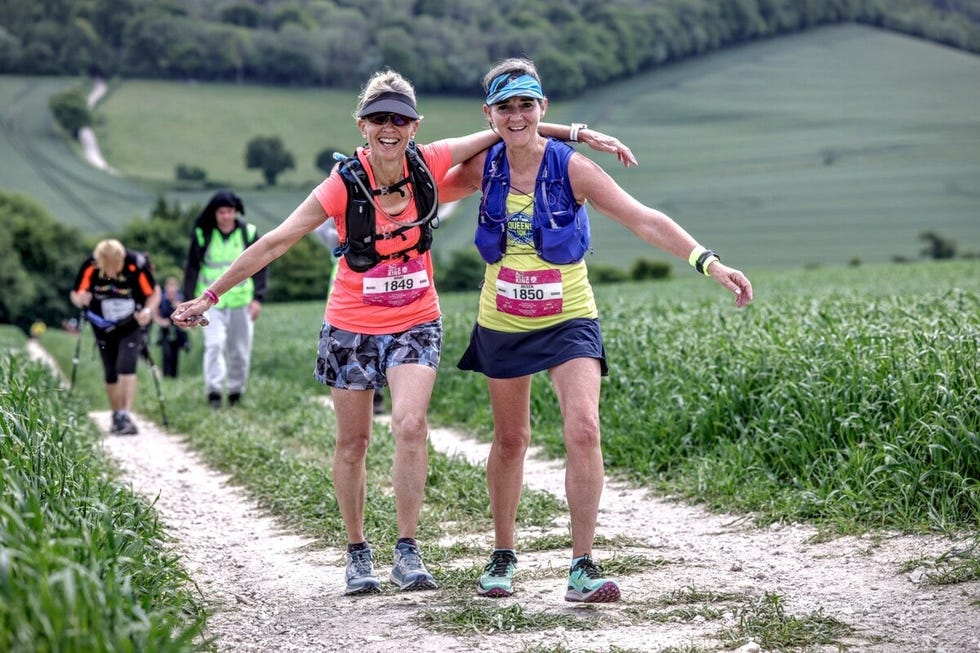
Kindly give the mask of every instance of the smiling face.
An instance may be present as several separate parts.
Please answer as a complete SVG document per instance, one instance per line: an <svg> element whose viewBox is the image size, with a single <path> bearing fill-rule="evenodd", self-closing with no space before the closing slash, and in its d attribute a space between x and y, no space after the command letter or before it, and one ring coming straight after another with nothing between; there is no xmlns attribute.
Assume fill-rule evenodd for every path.
<svg viewBox="0 0 980 653"><path fill-rule="evenodd" d="M380 124L366 118L358 118L358 126L362 134L371 150L373 156L378 156L386 160L401 160L405 153L409 142L414 138L419 125L419 121L410 119L406 122L401 120L393 120L389 118ZM401 122L401 126L396 125L395 122Z"/></svg>
<svg viewBox="0 0 980 653"><path fill-rule="evenodd" d="M484 105L484 111L492 128L509 144L519 144L531 142L537 135L538 124L545 114L547 106L547 100L540 100L523 97L514 97L489 105Z"/></svg>

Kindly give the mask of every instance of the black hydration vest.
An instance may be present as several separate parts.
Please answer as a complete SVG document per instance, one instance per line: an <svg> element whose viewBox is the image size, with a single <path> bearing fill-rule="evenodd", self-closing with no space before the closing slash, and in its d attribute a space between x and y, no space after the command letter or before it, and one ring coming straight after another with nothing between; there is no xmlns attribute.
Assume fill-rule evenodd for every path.
<svg viewBox="0 0 980 653"><path fill-rule="evenodd" d="M433 237L432 232L440 224L437 212L438 196L436 184L414 142L405 150L410 175L396 185L378 190L371 190L367 174L357 156L345 157L335 154L335 158L340 158L339 172L347 188L348 198L346 217L346 239L334 249L334 256L344 256L350 268L356 272L365 272L385 260L400 258L407 260L411 251L423 253L430 249ZM376 214L373 197L398 191L400 186L410 182L414 189L414 198L418 219L410 224L403 225L387 233L378 233L376 229ZM406 232L416 227L420 229L419 240L415 245L383 256L376 251L375 241L399 237L407 241Z"/></svg>

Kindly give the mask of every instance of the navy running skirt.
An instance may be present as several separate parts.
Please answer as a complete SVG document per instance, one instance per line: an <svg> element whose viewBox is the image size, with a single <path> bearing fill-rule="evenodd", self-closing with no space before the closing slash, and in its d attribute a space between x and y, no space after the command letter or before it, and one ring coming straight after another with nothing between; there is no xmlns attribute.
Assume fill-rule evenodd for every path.
<svg viewBox="0 0 980 653"><path fill-rule="evenodd" d="M608 371L600 326L597 319L575 318L549 328L517 333L503 332L482 327L478 324L473 328L469 345L457 365L458 369L479 372L491 378L515 378L546 370L576 358L594 358L599 360L602 376L608 376Z"/></svg>

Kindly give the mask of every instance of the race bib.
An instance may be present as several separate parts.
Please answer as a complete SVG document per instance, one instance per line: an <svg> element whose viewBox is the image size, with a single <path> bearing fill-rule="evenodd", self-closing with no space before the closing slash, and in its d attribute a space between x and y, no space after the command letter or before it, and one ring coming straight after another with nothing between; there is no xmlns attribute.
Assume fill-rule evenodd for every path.
<svg viewBox="0 0 980 653"><path fill-rule="evenodd" d="M118 323L132 316L135 311L135 301L131 298L113 298L102 300L100 305L102 317L109 321Z"/></svg>
<svg viewBox="0 0 980 653"><path fill-rule="evenodd" d="M423 257L419 257L403 262L383 263L365 272L362 284L362 302L367 304L390 307L404 306L422 297L429 289L430 283Z"/></svg>
<svg viewBox="0 0 980 653"><path fill-rule="evenodd" d="M498 274L496 282L496 305L498 310L508 314L525 317L540 317L562 313L563 289L561 270L554 269L519 271L502 266Z"/></svg>

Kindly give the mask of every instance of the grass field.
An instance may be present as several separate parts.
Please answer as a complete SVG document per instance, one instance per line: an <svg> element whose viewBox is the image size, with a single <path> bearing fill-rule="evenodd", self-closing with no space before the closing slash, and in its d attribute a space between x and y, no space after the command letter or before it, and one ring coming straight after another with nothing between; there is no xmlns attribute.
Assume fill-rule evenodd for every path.
<svg viewBox="0 0 980 653"><path fill-rule="evenodd" d="M557 121L582 120L627 142L642 164L627 172L602 155L596 157L622 185L646 203L667 211L702 241L745 270L886 261L897 255L915 257L920 249L919 234L929 229L957 242L961 251L980 252L980 58L911 38L857 26L841 26L753 44L676 65L611 86L593 89L577 100L553 104L547 118ZM180 162L205 168L211 178L231 184L244 195L250 216L265 230L275 224L306 196L319 174L313 164L315 154L326 146L348 151L359 142L351 117L356 93L352 90L296 90L250 86L113 80L109 96L96 112L99 141L110 164L128 176L124 180L87 168L56 134L46 107L47 96L79 81L0 78L0 103L4 108L0 188L22 190L45 204L58 218L94 232L148 211L156 191L185 203L202 202L208 192L172 190L175 166ZM479 98L421 97L424 121L420 140L426 141L482 127ZM260 188L261 174L244 169L245 143L255 135L280 135L297 160L297 169L283 174L278 189ZM594 261L625 267L637 257L664 259L613 222L594 216ZM437 248L450 250L469 246L473 230L468 219L449 219L438 233ZM464 218L474 213L471 198L454 214Z"/></svg>
<svg viewBox="0 0 980 653"><path fill-rule="evenodd" d="M601 408L604 454L608 471L670 496L683 496L721 509L751 513L761 520L814 521L845 532L885 526L909 531L975 529L980 523L980 440L980 261L759 273L755 304L737 312L723 290L702 278L602 286L597 292L610 373L603 381ZM300 399L329 392L311 376L323 302L269 305L257 323L246 419L209 410L202 398L200 332L194 332L194 353L184 358L180 379L163 379L171 426L208 451L217 467L256 474L256 484L284 475L251 460L242 443L248 438L271 464L286 464L270 452L295 447L295 438L321 440L335 428L316 402ZM445 329L442 363L430 410L431 421L487 437L492 427L484 377L455 369L475 318L476 294L460 293L441 296ZM556 457L563 457L560 416L548 378L540 373L532 384L533 441ZM76 339L51 329L41 340L67 370ZM99 379L100 364L89 333L84 337L77 378ZM153 383L142 364L137 411L159 418ZM79 384L77 391L93 409L106 409L104 391L95 383ZM322 494L271 488L274 503ZM434 535L442 528L440 508L423 520L423 529ZM378 479L391 472L387 459L369 459ZM316 516L318 535L330 539L338 534ZM378 528L385 528L388 512L376 516ZM323 453L303 451L318 462Z"/></svg>

